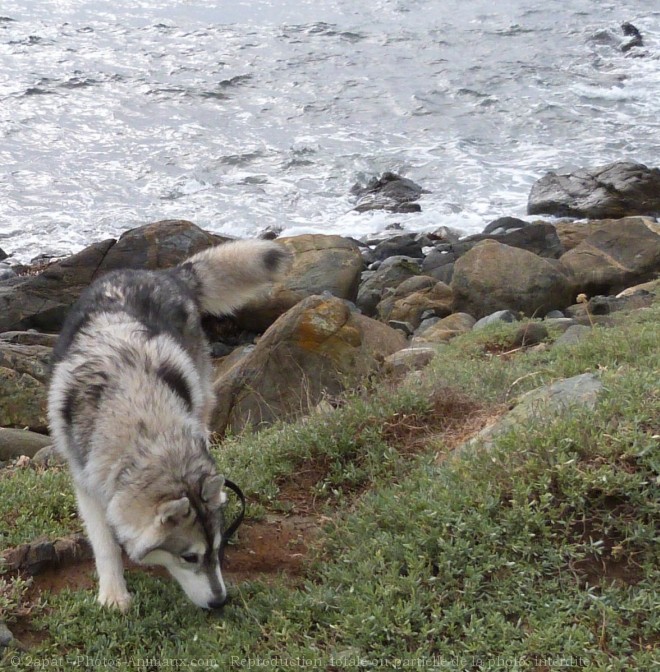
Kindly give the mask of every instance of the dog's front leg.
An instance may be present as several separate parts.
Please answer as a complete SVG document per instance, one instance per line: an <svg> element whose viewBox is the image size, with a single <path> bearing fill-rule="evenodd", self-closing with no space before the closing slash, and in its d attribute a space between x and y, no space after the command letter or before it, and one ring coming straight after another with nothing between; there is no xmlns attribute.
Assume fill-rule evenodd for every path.
<svg viewBox="0 0 660 672"><path fill-rule="evenodd" d="M124 579L121 549L115 540L113 533L107 522L103 508L96 499L80 489L76 488L79 511L85 523L89 539L94 552L96 566L99 579L99 587L98 600L100 604L118 609L124 614L128 609L132 600Z"/></svg>

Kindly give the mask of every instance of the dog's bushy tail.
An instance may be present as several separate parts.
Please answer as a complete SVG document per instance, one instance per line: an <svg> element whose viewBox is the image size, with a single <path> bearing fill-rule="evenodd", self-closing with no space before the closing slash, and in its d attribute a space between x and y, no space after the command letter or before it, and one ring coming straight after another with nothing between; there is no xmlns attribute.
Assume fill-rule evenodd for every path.
<svg viewBox="0 0 660 672"><path fill-rule="evenodd" d="M222 244L196 254L188 259L179 266L183 276L196 294L202 311L217 315L230 314L263 292L266 286L281 276L290 265L292 256L290 251L283 245L273 241L255 240L241 240Z"/></svg>

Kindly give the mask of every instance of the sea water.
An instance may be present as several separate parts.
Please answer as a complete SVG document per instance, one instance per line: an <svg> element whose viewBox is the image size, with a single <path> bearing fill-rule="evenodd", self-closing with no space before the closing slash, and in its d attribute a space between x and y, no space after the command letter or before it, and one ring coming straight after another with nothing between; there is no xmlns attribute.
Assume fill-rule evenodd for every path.
<svg viewBox="0 0 660 672"><path fill-rule="evenodd" d="M633 160L657 167L660 154L660 9L650 1L540 0L239 0L222 2L159 0L3 0L0 11L0 247L21 262L40 254L63 255L153 220L181 218L218 233L238 237L255 236L269 227L289 235L312 232L359 236L374 234L397 222L411 232L450 226L471 234L498 216L524 216L531 184L549 170L595 166L618 160ZM421 214L354 213L350 187L386 171L401 173L429 191L420 199ZM645 45L623 53L621 22L632 21L643 34Z"/></svg>

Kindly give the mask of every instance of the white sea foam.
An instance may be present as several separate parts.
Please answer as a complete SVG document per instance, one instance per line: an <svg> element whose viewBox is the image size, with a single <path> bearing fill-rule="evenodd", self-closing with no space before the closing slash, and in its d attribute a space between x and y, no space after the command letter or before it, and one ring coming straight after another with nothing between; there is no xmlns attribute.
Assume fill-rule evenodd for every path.
<svg viewBox="0 0 660 672"><path fill-rule="evenodd" d="M436 0L401 0L395 4L342 0L258 0L248 3L160 0L4 1L1 14L14 20L0 22L0 245L22 262L42 253L66 254L146 222L169 218L189 219L210 230L233 236L253 236L269 226L290 235L309 231L366 237L395 224L420 232L448 225L473 234L497 216L524 216L529 187L546 171L567 166L579 168L627 158L655 165L660 154L660 131L656 105L660 95L660 16L649 9L647 0L629 0L626 17L617 6L578 0L568 3L510 0L495 13L491 0L446 6ZM421 214L353 213L352 185L386 171L400 172L430 191L420 198ZM621 20L633 21L645 37L643 50L622 53Z"/></svg>

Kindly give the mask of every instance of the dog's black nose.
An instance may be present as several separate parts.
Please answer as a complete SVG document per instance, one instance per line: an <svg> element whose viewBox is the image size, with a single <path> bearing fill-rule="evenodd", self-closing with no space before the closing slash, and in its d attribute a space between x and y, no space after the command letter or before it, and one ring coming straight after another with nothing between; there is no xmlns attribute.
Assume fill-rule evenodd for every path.
<svg viewBox="0 0 660 672"><path fill-rule="evenodd" d="M216 610L221 608L225 605L227 601L227 597L226 596L220 599L215 599L211 601L209 601L208 606L208 608L212 610Z"/></svg>

